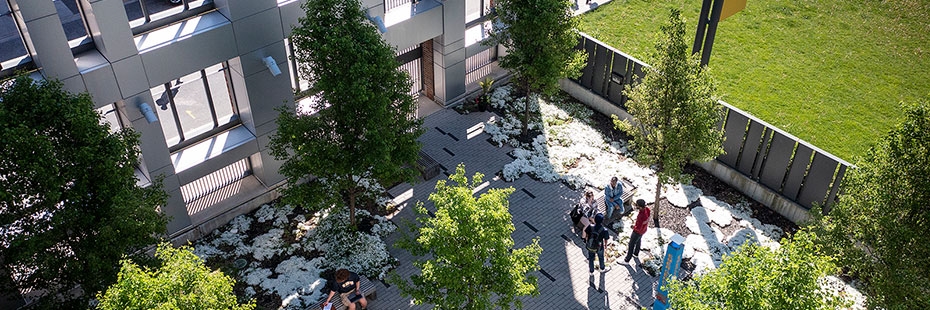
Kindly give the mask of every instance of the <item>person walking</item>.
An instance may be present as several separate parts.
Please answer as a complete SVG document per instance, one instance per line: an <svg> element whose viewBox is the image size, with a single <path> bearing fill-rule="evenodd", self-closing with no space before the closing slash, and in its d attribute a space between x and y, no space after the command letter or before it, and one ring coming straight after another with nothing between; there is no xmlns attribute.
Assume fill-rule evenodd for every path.
<svg viewBox="0 0 930 310"><path fill-rule="evenodd" d="M623 263L628 263L631 258L635 256L638 257L640 249L642 236L644 235L648 227L648 220L650 216L650 209L646 207L646 202L642 199L638 199L634 205L640 209L637 216L629 242L627 254Z"/></svg>
<svg viewBox="0 0 930 310"><path fill-rule="evenodd" d="M605 188L605 195L604 200L606 208L606 218L609 219L611 218L614 209L618 209L621 215L624 213L623 200L622 201L623 190L622 183L620 183L618 179L615 175L614 177L612 177L610 182Z"/></svg>
<svg viewBox="0 0 930 310"><path fill-rule="evenodd" d="M360 277L355 273L351 272L346 269L338 269L335 274L335 281L330 283L329 286L330 292L324 304L324 307L329 304L331 300L336 293L339 293L341 302L344 305L350 310L356 310L355 301L360 302L361 306L363 310L367 309L367 301L360 291Z"/></svg>
<svg viewBox="0 0 930 310"><path fill-rule="evenodd" d="M585 242L586 248L588 251L589 273L593 274L595 268L594 261L596 255L599 260L600 268L601 272L606 272L604 257L604 253L606 246L606 242L609 237L607 230L603 225L604 215L599 212L594 219L595 223L587 227L585 231L586 238Z"/></svg>

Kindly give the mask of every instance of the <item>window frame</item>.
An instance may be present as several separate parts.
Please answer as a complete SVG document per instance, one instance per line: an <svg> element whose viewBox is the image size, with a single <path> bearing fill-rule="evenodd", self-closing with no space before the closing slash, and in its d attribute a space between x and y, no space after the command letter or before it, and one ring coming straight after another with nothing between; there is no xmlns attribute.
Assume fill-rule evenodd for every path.
<svg viewBox="0 0 930 310"><path fill-rule="evenodd" d="M182 11L177 13L163 16L162 18L152 19L153 14L157 16L164 11L153 13L149 12L145 5L145 0L138 0L143 17L143 23L132 27L132 22L138 19L129 20L131 31L134 37L175 23L179 21L210 12L216 9L215 4L215 0L206 0L202 5L191 8L190 5L191 0L182 0ZM124 3L123 8L127 9Z"/></svg>
<svg viewBox="0 0 930 310"><path fill-rule="evenodd" d="M206 96L213 124L213 128L207 131L191 137L185 137L184 132L173 94L166 96L168 99L167 105L169 105L175 128L178 133L179 141L175 144L168 147L170 153L174 153L202 141L229 130L242 124L241 119L239 116L240 112L235 94L235 90L230 73L231 68L228 61L221 62L224 79L230 101L231 108L234 118L227 123L220 124L218 118L211 88L206 71L209 67L198 70L200 74L199 78L203 86L203 90ZM161 90L169 95L171 92L171 80L159 86L164 88ZM168 125L162 122L162 126Z"/></svg>

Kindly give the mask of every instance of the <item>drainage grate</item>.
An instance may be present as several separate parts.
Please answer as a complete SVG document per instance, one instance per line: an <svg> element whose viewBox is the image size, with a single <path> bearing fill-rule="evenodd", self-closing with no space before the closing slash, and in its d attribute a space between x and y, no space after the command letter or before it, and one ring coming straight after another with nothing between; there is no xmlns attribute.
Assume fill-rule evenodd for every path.
<svg viewBox="0 0 930 310"><path fill-rule="evenodd" d="M539 270L540 272L541 273L550 280L550 281L555 282L555 278L548 273L544 270L540 268Z"/></svg>
<svg viewBox="0 0 930 310"><path fill-rule="evenodd" d="M458 142L459 141L461 141L458 138L451 133L447 133L445 134L449 136L453 139Z"/></svg>
<svg viewBox="0 0 930 310"><path fill-rule="evenodd" d="M535 233L539 231L536 228L526 221L523 221L523 225L524 224L529 228Z"/></svg>
<svg viewBox="0 0 930 310"><path fill-rule="evenodd" d="M530 192L524 188L522 188L521 191L522 191L528 195L530 197L534 199L537 197Z"/></svg>
<svg viewBox="0 0 930 310"><path fill-rule="evenodd" d="M448 133L444 131L441 128L437 127L434 128L442 134L445 135Z"/></svg>
<svg viewBox="0 0 930 310"><path fill-rule="evenodd" d="M452 156L456 156L455 155L453 152L446 148L443 148L443 150L447 153Z"/></svg>

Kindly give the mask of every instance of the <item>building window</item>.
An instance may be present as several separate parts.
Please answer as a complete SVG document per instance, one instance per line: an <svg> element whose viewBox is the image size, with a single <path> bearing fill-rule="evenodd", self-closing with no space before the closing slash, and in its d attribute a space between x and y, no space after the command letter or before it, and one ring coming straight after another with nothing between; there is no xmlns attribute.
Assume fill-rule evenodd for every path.
<svg viewBox="0 0 930 310"><path fill-rule="evenodd" d="M170 151L174 152L208 137L233 127L239 123L238 113L235 103L233 90L227 62L219 64L206 68L151 89L152 95L156 103L159 118Z"/></svg>
<svg viewBox="0 0 930 310"><path fill-rule="evenodd" d="M0 38L3 38L0 44L0 66L5 70L18 65L28 54L22 38L22 34L14 15L11 11L7 1L0 1Z"/></svg>
<svg viewBox="0 0 930 310"><path fill-rule="evenodd" d="M174 22L206 12L214 8L213 0L124 0L124 6L134 35L156 29Z"/></svg>
<svg viewBox="0 0 930 310"><path fill-rule="evenodd" d="M492 47L476 54L466 59L466 79L465 83L468 84L476 82L489 75L493 68L492 63L497 60L496 48Z"/></svg>
<svg viewBox="0 0 930 310"><path fill-rule="evenodd" d="M123 120L118 111L115 104L108 104L96 110L102 117L99 123L108 125L111 133L115 133L123 129L124 125Z"/></svg>
<svg viewBox="0 0 930 310"><path fill-rule="evenodd" d="M60 0L58 1L53 1L55 6L69 44L72 48L86 43L90 43L86 23L84 22L83 15L77 0Z"/></svg>
<svg viewBox="0 0 930 310"><path fill-rule="evenodd" d="M466 25L483 18L490 15L493 7L493 0L465 0L466 9L465 12L465 17Z"/></svg>
<svg viewBox="0 0 930 310"><path fill-rule="evenodd" d="M312 92L310 85L310 81L304 77L300 71L302 67L294 57L295 53L295 47L290 39L285 39L287 50L288 65L292 87L295 95L294 100L297 113L309 115L314 114L319 111L313 103L319 102L319 98L317 94Z"/></svg>

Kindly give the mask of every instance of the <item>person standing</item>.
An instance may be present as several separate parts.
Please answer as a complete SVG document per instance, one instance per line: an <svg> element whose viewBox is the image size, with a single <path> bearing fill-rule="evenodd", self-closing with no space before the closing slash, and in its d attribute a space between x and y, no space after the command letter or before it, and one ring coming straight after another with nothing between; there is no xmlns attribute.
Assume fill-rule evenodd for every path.
<svg viewBox="0 0 930 310"><path fill-rule="evenodd" d="M620 214L623 214L625 210L624 210L622 197L623 193L623 188L621 184L616 176L612 177L610 182L605 188L605 195L604 200L606 208L606 216L609 220L612 216L613 209L619 209Z"/></svg>
<svg viewBox="0 0 930 310"><path fill-rule="evenodd" d="M640 209L637 216L629 242L628 249L624 262L628 263L631 258L639 255L642 236L644 235L648 227L648 220L650 216L650 209L646 207L646 202L642 199L638 199L634 205Z"/></svg>
<svg viewBox="0 0 930 310"><path fill-rule="evenodd" d="M599 260L601 272L606 272L604 258L604 253L606 246L606 242L609 237L607 230L603 225L604 218L603 214L598 213L594 219L595 223L587 227L585 231L586 238L585 243L588 251L589 273L593 274L595 269L594 264L595 254Z"/></svg>
<svg viewBox="0 0 930 310"><path fill-rule="evenodd" d="M360 291L360 277L355 273L351 272L346 269L338 269L335 274L335 281L328 284L330 292L323 306L328 305L335 294L339 293L341 302L350 310L355 310L355 303L356 301L360 302L363 310L367 309L367 301ZM350 298L353 292L358 296L358 300L351 300Z"/></svg>

